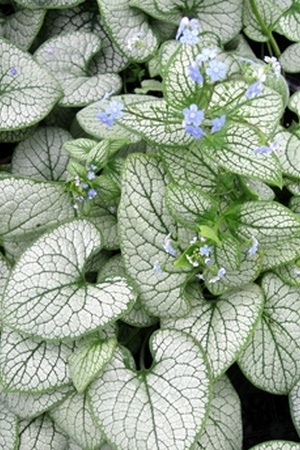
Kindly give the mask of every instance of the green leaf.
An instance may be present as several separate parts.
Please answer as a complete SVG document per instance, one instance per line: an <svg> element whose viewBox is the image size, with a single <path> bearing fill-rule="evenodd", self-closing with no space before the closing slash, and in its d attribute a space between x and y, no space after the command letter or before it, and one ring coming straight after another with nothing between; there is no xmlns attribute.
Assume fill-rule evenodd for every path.
<svg viewBox="0 0 300 450"><path fill-rule="evenodd" d="M159 147L159 152L163 165L171 180L183 186L187 184L192 184L196 187L200 186L202 191L215 194L217 190L218 178L218 173L213 165L213 163L201 150L197 145L190 147L189 151L186 151L186 147L167 147L163 146Z"/></svg>
<svg viewBox="0 0 300 450"><path fill-rule="evenodd" d="M185 282L186 276L182 269L177 273L171 265L174 261L174 257L168 254L164 248L164 241L170 232L175 235L175 225L168 213L164 203L165 175L157 159L150 156L136 154L127 158L123 175L122 195L119 210L119 225L121 244L121 249L127 273L134 279L138 287L139 299L147 311L154 316L180 316L186 314L189 308L188 304L182 295L182 289ZM162 271L156 269L160 264Z"/></svg>
<svg viewBox="0 0 300 450"><path fill-rule="evenodd" d="M69 436L71 436L73 441L85 449L94 450L98 450L100 445L104 443L104 438L98 427L96 426L91 413L86 394L79 394L75 393L67 398L63 403L50 411L50 416L61 430Z"/></svg>
<svg viewBox="0 0 300 450"><path fill-rule="evenodd" d="M217 448L220 450L240 450L242 447L243 435L241 409L241 403L238 395L225 374L224 376L215 383L213 390L213 396L209 412L208 418L206 422L204 432L203 432L193 450L214 450Z"/></svg>
<svg viewBox="0 0 300 450"><path fill-rule="evenodd" d="M141 141L140 135L138 135L127 130L126 130L117 123L113 126L109 127L101 122L97 117L97 113L103 109L109 104L105 101L100 102L92 103L92 104L82 109L77 115L77 119L80 125L86 133L98 139L112 138L117 137L121 137L128 138L128 141L132 143ZM125 98L127 107L133 103L139 101L144 102L150 98L149 96L141 95L127 94ZM114 96L113 99L119 101L123 101L124 96Z"/></svg>
<svg viewBox="0 0 300 450"><path fill-rule="evenodd" d="M8 131L10 130L4 131L0 131L0 141L3 142L18 142L31 136L34 131L36 127L36 125L34 125L29 127L21 129L22 130Z"/></svg>
<svg viewBox="0 0 300 450"><path fill-rule="evenodd" d="M24 7L31 9L41 9L39 8L48 9L61 9L73 7L83 2L81 1L83 0L17 0L17 2L16 3Z"/></svg>
<svg viewBox="0 0 300 450"><path fill-rule="evenodd" d="M7 409L5 405L1 404L0 407L0 421L1 425L0 430L0 450L18 450L18 420L17 416L12 413Z"/></svg>
<svg viewBox="0 0 300 450"><path fill-rule="evenodd" d="M115 277L94 285L86 282L84 276L85 265L88 259L101 245L102 238L98 230L89 222L85 220L75 220L57 228L53 231L45 234L40 238L26 251L22 255L12 272L6 288L3 303L3 323L21 332L34 335L44 339L61 339L66 338L73 339L93 331L117 319L132 306L135 299L135 294L125 279L120 277ZM29 307L31 312L29 317L27 313Z"/></svg>
<svg viewBox="0 0 300 450"><path fill-rule="evenodd" d="M281 187L282 183L281 167L277 157L272 153L271 155L259 154L255 154L254 151L256 148L261 146L259 133L252 127L240 124L231 124L226 129L220 147L212 154L219 165L236 174L257 178L270 184ZM208 146L207 152L212 152Z"/></svg>
<svg viewBox="0 0 300 450"><path fill-rule="evenodd" d="M0 131L13 131L33 125L43 119L50 111L62 95L61 89L55 79L28 54L22 51L14 45L1 38L0 39L0 52L2 56L0 64L1 88L0 93Z"/></svg>
<svg viewBox="0 0 300 450"><path fill-rule="evenodd" d="M66 361L74 346L72 343L61 343L43 342L33 338L29 338L22 335L7 328L3 328L1 336L0 361L1 379L1 383L6 391L12 392L31 393L43 393L55 390L60 387L70 383L71 381Z"/></svg>
<svg viewBox="0 0 300 450"><path fill-rule="evenodd" d="M33 418L42 414L46 411L50 409L55 405L59 403L67 396L72 392L73 392L73 388L70 386L65 386L58 389L53 392L40 394L30 393L17 393L8 392L10 393L0 392L0 398L8 408L10 412L17 415L21 419L26 419Z"/></svg>
<svg viewBox="0 0 300 450"><path fill-rule="evenodd" d="M276 276L270 273L263 278L262 285L266 298L262 317L250 341L238 361L243 372L251 382L259 388L275 394L287 394L293 386L299 377L300 346L298 338L300 331L300 292L299 288L286 285Z"/></svg>
<svg viewBox="0 0 300 450"><path fill-rule="evenodd" d="M101 42L97 34L81 31L57 36L47 41L35 52L35 56L38 62L49 70L59 83L63 91L64 95L58 105L66 107L75 107L84 106L100 98L109 93L112 94L117 92L121 87L121 81L119 76L115 74L101 74L90 77L87 67L90 60L101 49Z"/></svg>
<svg viewBox="0 0 300 450"><path fill-rule="evenodd" d="M282 96L274 90L264 85L262 93L251 99L246 98L245 93L249 86L245 81L239 80L228 80L216 85L209 105L210 111L216 113L222 114L226 110L226 114L242 125L247 123L264 133L267 136L271 135L275 130L282 116L284 110L284 106Z"/></svg>
<svg viewBox="0 0 300 450"><path fill-rule="evenodd" d="M278 157L280 161L282 168L283 174L299 181L300 179L300 162L299 151L300 137L286 130L278 133L275 138L279 143L281 151L278 152Z"/></svg>
<svg viewBox="0 0 300 450"><path fill-rule="evenodd" d="M0 189L1 193L0 206L0 233L2 241L8 254L17 257L38 237L45 231L63 221L74 217L75 213L71 201L71 199L64 186L61 185L10 177L0 180Z"/></svg>
<svg viewBox="0 0 300 450"><path fill-rule="evenodd" d="M138 297L131 310L122 317L122 321L130 325L137 327L147 327L152 325L158 321L158 319L149 315L144 309L141 304ZM98 274L98 281L108 276L126 274L126 272L121 254L117 254L109 259L107 261L102 267Z"/></svg>
<svg viewBox="0 0 300 450"><path fill-rule="evenodd" d="M67 443L67 437L61 433L51 420L47 415L44 415L39 417L32 421L22 421L20 424L20 446L18 450L35 450L39 449L48 450L65 450Z"/></svg>
<svg viewBox="0 0 300 450"><path fill-rule="evenodd" d="M98 206L98 199L95 199L95 201L89 216L89 221L95 225L100 231L102 235L103 239L102 245L104 249L111 250L115 250L119 248L119 236L118 232L117 223L116 209L114 205L106 207L102 207L100 199Z"/></svg>
<svg viewBox="0 0 300 450"><path fill-rule="evenodd" d="M240 177L240 181L241 181L243 187L250 196L255 200L270 201L274 200L275 196L275 194L273 190L266 184L259 180L252 179L250 178Z"/></svg>
<svg viewBox="0 0 300 450"><path fill-rule="evenodd" d="M193 230L197 230L197 225L204 222L209 218L214 218L217 211L217 203L213 198L191 185L180 186L175 184L169 184L166 190L166 205L172 217L181 224Z"/></svg>
<svg viewBox="0 0 300 450"><path fill-rule="evenodd" d="M199 45L180 45L170 59L165 69L165 74L163 86L164 88L164 97L169 105L175 108L181 109L196 101L202 93L202 89L199 89L199 85L190 78L189 73L189 68L194 62L198 54L206 47L219 47L219 40L216 34L208 33L201 35L201 40Z"/></svg>
<svg viewBox="0 0 300 450"><path fill-rule="evenodd" d="M297 257L300 256L300 237L295 237L287 240L279 238L276 242L275 246L273 241L270 243L260 245L260 247L262 258L262 265L261 269L264 271L279 267L292 261Z"/></svg>
<svg viewBox="0 0 300 450"><path fill-rule="evenodd" d="M296 429L298 434L300 434L300 407L299 409L300 403L300 381L299 379L292 389L289 394L289 400L290 412L291 416L295 429Z"/></svg>
<svg viewBox="0 0 300 450"><path fill-rule="evenodd" d="M119 0L116 4L108 0L98 0L98 6L106 28L111 38L119 48L127 57L136 61L143 61L149 58L156 50L158 42L156 37L148 23L147 16L139 10L129 6L129 0ZM135 39L139 40L140 44L135 44Z"/></svg>
<svg viewBox="0 0 300 450"><path fill-rule="evenodd" d="M294 112L300 117L300 91L296 91L290 98L288 106L290 110Z"/></svg>
<svg viewBox="0 0 300 450"><path fill-rule="evenodd" d="M161 324L162 328L175 328L191 335L199 342L205 351L211 368L214 379L220 377L235 361L248 340L256 325L262 311L264 299L262 291L259 287L254 284L250 284L241 289L231 292L217 300L207 301L203 296L198 282L188 286L188 297L191 301L192 307L191 311L183 318L177 319L162 319Z"/></svg>
<svg viewBox="0 0 300 450"><path fill-rule="evenodd" d="M66 180L67 176L66 168L69 160L69 156L63 149L63 144L72 138L71 134L67 131L61 128L55 127L44 127L38 129L32 136L18 144L15 149L13 154L11 170L13 174L19 175L30 178L53 181L62 181Z"/></svg>
<svg viewBox="0 0 300 450"><path fill-rule="evenodd" d="M292 2L292 0L278 1L274 2L273 0L255 0L255 4L260 16L266 27L271 31L273 30L275 24L282 15L285 10L288 9ZM269 40L269 38L262 29L257 17L252 9L250 1L246 0L244 3L243 16L243 22L245 26L243 30L248 37L253 40L260 42L265 42Z"/></svg>
<svg viewBox="0 0 300 450"><path fill-rule="evenodd" d="M275 273L283 282L292 286L300 286L300 270L298 264L294 261L286 265L283 265L275 270ZM300 249L299 252L300 254Z"/></svg>
<svg viewBox="0 0 300 450"><path fill-rule="evenodd" d="M129 3L131 7L135 7L143 11L148 15L157 19L161 20L165 23L172 23L177 25L180 20L180 12L174 11L172 7L167 9L166 11L162 11L159 3L154 0L130 0Z"/></svg>
<svg viewBox="0 0 300 450"><path fill-rule="evenodd" d="M236 224L235 222L236 233L243 239L251 239L254 235L259 243L267 245L276 244L281 240L287 240L300 235L300 219L286 207L276 202L254 201L252 202L246 202L236 208L234 213Z"/></svg>
<svg viewBox="0 0 300 450"><path fill-rule="evenodd" d="M285 3L289 3L291 6L280 18L278 24L279 25L278 30L279 33L282 34L288 39L292 41L300 41L300 17L299 2L298 0L291 2L285 0Z"/></svg>
<svg viewBox="0 0 300 450"><path fill-rule="evenodd" d="M68 9L58 10L48 12L43 27L46 31L47 38L55 37L60 34L70 33L76 31L84 31L93 32L100 36L102 46L100 52L96 54L90 62L89 69L93 75L100 73L105 73L112 72L116 73L124 69L128 64L128 60L111 41L103 26L103 22L97 9L93 10L88 10L85 4Z"/></svg>
<svg viewBox="0 0 300 450"><path fill-rule="evenodd" d="M155 362L149 370L139 372L135 371L133 359L125 348L117 351L114 358L107 366L102 376L91 385L89 392L93 413L109 441L120 450L138 450L142 448L146 450L161 450L162 441L166 449L183 450L190 448L201 429L205 418L210 396L210 379L205 357L201 349L191 337L184 333L174 330L161 330L152 335L150 342L151 351ZM185 378L178 377L178 373L185 373ZM130 416L127 411L130 406ZM147 422L147 430L144 429Z"/></svg>
<svg viewBox="0 0 300 450"><path fill-rule="evenodd" d="M78 161L86 161L87 157L89 153L92 149L94 147L97 145L97 141L91 139L85 138L78 138L80 139L69 140L63 144L63 149L70 154L70 156Z"/></svg>
<svg viewBox="0 0 300 450"><path fill-rule="evenodd" d="M33 11L30 9L22 9L12 14L7 16L4 23L3 36L9 40L13 44L25 51L29 49L40 29L43 23L45 15L45 9L40 9Z"/></svg>
<svg viewBox="0 0 300 450"><path fill-rule="evenodd" d="M296 73L300 72L300 42L291 45L286 48L281 55L279 59L280 62L282 66L283 70L289 73Z"/></svg>
<svg viewBox="0 0 300 450"><path fill-rule="evenodd" d="M74 385L79 393L83 393L87 387L96 377L99 373L111 359L115 350L117 343L116 339L112 338L105 340L97 339L93 337L88 339L77 349L69 357L68 361L71 377Z"/></svg>
<svg viewBox="0 0 300 450"><path fill-rule="evenodd" d="M272 441L268 441L250 448L249 450L300 450L300 444L294 442L282 440L276 440Z"/></svg>
<svg viewBox="0 0 300 450"><path fill-rule="evenodd" d="M186 145L192 142L193 138L186 133L182 124L183 117L182 113L169 106L164 99L159 99L134 103L129 105L126 101L128 96L124 96L123 98L126 110L122 118L118 120L118 125L140 136L153 144L169 146Z"/></svg>

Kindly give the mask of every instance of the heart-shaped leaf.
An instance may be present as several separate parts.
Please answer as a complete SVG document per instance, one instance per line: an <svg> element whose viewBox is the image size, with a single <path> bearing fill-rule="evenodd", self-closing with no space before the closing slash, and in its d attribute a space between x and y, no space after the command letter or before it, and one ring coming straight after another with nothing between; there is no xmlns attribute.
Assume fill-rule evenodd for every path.
<svg viewBox="0 0 300 450"><path fill-rule="evenodd" d="M66 168L69 160L69 156L63 149L63 144L72 138L71 134L66 130L56 127L41 127L29 138L19 143L15 149L12 161L12 173L31 178L53 181L61 181L66 180L67 176Z"/></svg>
<svg viewBox="0 0 300 450"><path fill-rule="evenodd" d="M182 289L185 282L186 276L183 270L176 272L171 265L174 260L174 251L167 246L169 233L174 233L176 229L174 224L166 209L164 201L165 175L158 160L154 157L136 154L127 158L124 172L122 194L119 210L119 225L121 241L121 248L127 273L135 280L139 290L139 300L149 313L159 317L174 315L179 316L186 314L189 308L188 304L182 294ZM163 266L168 263L168 268Z"/></svg>
<svg viewBox="0 0 300 450"><path fill-rule="evenodd" d="M115 74L101 74L89 77L88 69L87 67L90 60L101 48L101 42L99 38L96 34L83 31L70 33L57 36L47 41L35 52L35 56L38 62L49 70L57 80L62 88L64 93L64 97L60 100L59 105L64 107L69 106L75 107L84 106L100 98L109 93L111 94L116 92L121 88L121 84L119 76Z"/></svg>
<svg viewBox="0 0 300 450"><path fill-rule="evenodd" d="M3 301L3 323L22 332L35 335L45 339L76 338L103 326L118 318L131 307L135 299L135 295L132 289L124 278L116 277L93 285L86 282L84 276L84 271L87 260L101 245L101 236L98 230L89 222L85 220L76 220L58 227L54 231L45 234L38 240L23 254L12 272ZM29 307L31 312L30 318L27 313Z"/></svg>
<svg viewBox="0 0 300 450"><path fill-rule="evenodd" d="M289 3L291 7L283 14L281 16L278 23L279 32L283 34L286 38L292 41L300 41L300 23L299 25L300 20L299 3L289 0L284 2L287 7Z"/></svg>
<svg viewBox="0 0 300 450"><path fill-rule="evenodd" d="M300 291L299 287L290 286L284 283L275 275L270 273L263 278L262 285L266 299L261 319L250 341L238 361L243 372L252 383L262 389L275 394L287 394L295 383L299 377L300 363L300 349L298 337L300 333Z"/></svg>
<svg viewBox="0 0 300 450"><path fill-rule="evenodd" d="M264 271L279 267L292 261L296 259L300 254L300 237L296 237L288 240L279 239L275 246L274 243L261 244L260 247L262 257L261 266L261 271Z"/></svg>
<svg viewBox="0 0 300 450"><path fill-rule="evenodd" d="M220 377L237 358L255 327L262 311L264 298L261 289L254 284L250 284L239 290L228 294L215 301L208 301L204 299L199 284L194 284L189 286L188 291L188 295L191 301L192 309L186 317L179 319L163 319L160 325L164 328L174 328L186 332L195 338L205 350L212 370L212 374L214 378Z"/></svg>
<svg viewBox="0 0 300 450"><path fill-rule="evenodd" d="M137 372L134 368L134 363L127 349L118 350L113 359L107 366L102 376L91 385L89 392L92 409L95 417L99 422L108 440L120 450L138 450L142 448L146 450L162 450L162 445L167 449L182 450L190 448L202 427L209 401L210 391L210 380L205 358L201 349L191 337L184 333L174 330L163 330L155 333L150 340L150 346L154 360L153 366L147 371ZM184 380L177 375L184 373ZM130 414L128 414L128 405L130 405Z"/></svg>
<svg viewBox="0 0 300 450"><path fill-rule="evenodd" d="M70 383L71 381L66 360L72 351L74 344L45 342L32 338L26 337L7 328L3 328L1 336L0 355L0 360L1 382L5 389L10 392L43 393L53 390Z"/></svg>
<svg viewBox="0 0 300 450"><path fill-rule="evenodd" d="M56 80L27 53L23 52L16 46L0 37L0 52L1 56L0 67L1 84L0 101L0 131L12 131L27 127L41 121L50 111L63 94Z"/></svg>

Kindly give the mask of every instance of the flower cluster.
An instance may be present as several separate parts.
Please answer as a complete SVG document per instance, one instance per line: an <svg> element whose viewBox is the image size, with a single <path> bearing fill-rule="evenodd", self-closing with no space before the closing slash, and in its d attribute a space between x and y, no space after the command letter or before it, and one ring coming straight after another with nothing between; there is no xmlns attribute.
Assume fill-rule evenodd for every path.
<svg viewBox="0 0 300 450"><path fill-rule="evenodd" d="M196 139L200 139L202 137L206 134L201 126L205 118L204 111L199 109L196 104L191 104L188 108L184 108L182 111L184 118L182 124L186 132L191 135ZM226 115L221 115L223 116L214 118L211 122L211 133L214 133L218 131L223 127L226 122Z"/></svg>
<svg viewBox="0 0 300 450"><path fill-rule="evenodd" d="M245 95L249 100L260 94L263 90L263 86L268 74L277 78L280 76L281 70L281 65L275 57L271 57L265 56L264 61L268 64L264 66L260 65L250 59L246 58L242 58L243 61L250 64L253 68L252 76L255 80L249 87L246 92Z"/></svg>
<svg viewBox="0 0 300 450"><path fill-rule="evenodd" d="M96 172L98 169L97 165L91 164L85 178L81 177L78 175L75 176L73 183L75 190L76 194L74 200L75 200L74 209L78 209L79 205L77 204L83 203L87 201L93 200L97 195L97 190L93 186L92 180L96 177Z"/></svg>
<svg viewBox="0 0 300 450"><path fill-rule="evenodd" d="M189 68L189 76L193 81L202 86L204 79L204 72L210 82L214 83L222 80L226 78L227 72L227 68L225 64L221 61L215 59L220 51L220 49L216 47L208 47L202 49L201 53L197 56L195 60Z"/></svg>
<svg viewBox="0 0 300 450"><path fill-rule="evenodd" d="M105 110L106 111L99 111L96 116L98 120L110 127L114 125L115 120L122 118L124 113L123 112L124 105L121 101L112 100L108 105Z"/></svg>
<svg viewBox="0 0 300 450"><path fill-rule="evenodd" d="M180 41L182 43L190 45L194 45L200 42L199 33L200 32L198 20L197 19L193 19L189 20L188 17L183 17L180 22L180 24L175 39Z"/></svg>

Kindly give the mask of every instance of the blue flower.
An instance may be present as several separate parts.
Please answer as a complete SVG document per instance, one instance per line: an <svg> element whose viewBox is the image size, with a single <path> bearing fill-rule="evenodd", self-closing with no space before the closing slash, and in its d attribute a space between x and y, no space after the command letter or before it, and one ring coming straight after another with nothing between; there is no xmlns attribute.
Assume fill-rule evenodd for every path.
<svg viewBox="0 0 300 450"><path fill-rule="evenodd" d="M94 189L90 189L88 192L88 199L91 200L97 195L97 191Z"/></svg>
<svg viewBox="0 0 300 450"><path fill-rule="evenodd" d="M263 87L263 83L261 81L257 81L250 85L250 86L247 90L245 94L245 96L249 99L253 98L257 95L259 95L262 91Z"/></svg>
<svg viewBox="0 0 300 450"><path fill-rule="evenodd" d="M223 115L221 117L213 119L212 122L212 126L211 133L214 133L220 130L224 125L226 121L226 117L227 116Z"/></svg>
<svg viewBox="0 0 300 450"><path fill-rule="evenodd" d="M210 61L206 69L206 73L210 78L212 82L216 82L221 80L225 78L227 74L227 69L225 63L215 60L211 60L213 61Z"/></svg>
<svg viewBox="0 0 300 450"><path fill-rule="evenodd" d="M201 73L200 72L199 67L195 64L194 64L189 67L189 76L192 80L196 82L200 85L204 84L203 83L203 77Z"/></svg>
<svg viewBox="0 0 300 450"><path fill-rule="evenodd" d="M192 135L195 139L199 139L205 135L205 132L201 129L203 128L193 126L191 125L185 125L185 130L187 133Z"/></svg>
<svg viewBox="0 0 300 450"><path fill-rule="evenodd" d="M15 67L11 67L9 70L9 74L13 76L16 76L18 73L17 69Z"/></svg>
<svg viewBox="0 0 300 450"><path fill-rule="evenodd" d="M95 178L96 177L95 172L91 170L92 171L88 171L87 176L88 180L91 180Z"/></svg>
<svg viewBox="0 0 300 450"><path fill-rule="evenodd" d="M199 248L199 251L200 255L209 257L212 251L212 247L208 246L210 245L207 245L207 244Z"/></svg>
<svg viewBox="0 0 300 450"><path fill-rule="evenodd" d="M183 34L186 29L195 30L198 32L199 32L199 23L197 19L193 19L189 20L188 17L183 17L180 22L179 26L175 39L178 40L179 40L180 36Z"/></svg>
<svg viewBox="0 0 300 450"><path fill-rule="evenodd" d="M252 236L252 245L249 249L248 252L247 252L250 257L254 256L257 253L259 244L256 238L254 237L256 236Z"/></svg>
<svg viewBox="0 0 300 450"><path fill-rule="evenodd" d="M262 147L258 147L253 150L253 152L255 155L259 154L263 154L268 155L272 153L273 151L271 147L267 146L260 146Z"/></svg>
<svg viewBox="0 0 300 450"><path fill-rule="evenodd" d="M165 251L172 256L174 256L176 255L176 251L173 247L170 239L171 233L169 233L164 239L164 246L163 246Z"/></svg>
<svg viewBox="0 0 300 450"><path fill-rule="evenodd" d="M114 100L112 100L108 105L105 111L101 111L97 113L96 117L103 123L110 127L111 126L113 125L115 120L122 118L124 113L123 112L124 104L121 102Z"/></svg>
<svg viewBox="0 0 300 450"><path fill-rule="evenodd" d="M196 63L200 63L208 61L215 58L220 51L217 47L206 47L208 48L203 48L202 52L196 57Z"/></svg>
<svg viewBox="0 0 300 450"><path fill-rule="evenodd" d="M123 113L124 105L123 103L115 100L112 100L106 109L106 113L110 115L115 121L115 119L119 119L123 117Z"/></svg>
<svg viewBox="0 0 300 450"><path fill-rule="evenodd" d="M184 116L184 126L187 125L193 125L196 127L200 126L202 122L204 119L204 112L201 110L199 110L196 104L191 104L189 108L184 108L182 112L183 112Z"/></svg>
<svg viewBox="0 0 300 450"><path fill-rule="evenodd" d="M221 280L224 276L226 273L226 269L224 268L220 268L216 276L210 279L209 282L210 283L216 283L216 282Z"/></svg>
<svg viewBox="0 0 300 450"><path fill-rule="evenodd" d="M160 264L158 260L156 260L153 265L153 268L156 274L156 275L161 276L163 273L163 271Z"/></svg>
<svg viewBox="0 0 300 450"><path fill-rule="evenodd" d="M87 189L89 187L88 183L83 182L82 184L81 182L81 186L83 189Z"/></svg>
<svg viewBox="0 0 300 450"><path fill-rule="evenodd" d="M193 30L187 28L183 31L182 35L179 40L182 43L190 45L194 45L200 42L200 39L198 35L199 31L195 29L191 29Z"/></svg>

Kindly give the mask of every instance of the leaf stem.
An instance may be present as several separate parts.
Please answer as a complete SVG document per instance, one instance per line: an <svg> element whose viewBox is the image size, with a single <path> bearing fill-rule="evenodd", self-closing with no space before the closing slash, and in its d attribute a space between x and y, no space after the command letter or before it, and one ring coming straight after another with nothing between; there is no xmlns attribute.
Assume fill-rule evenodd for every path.
<svg viewBox="0 0 300 450"><path fill-rule="evenodd" d="M256 4L255 0L249 0L252 10L264 34L267 36L277 58L279 58L281 54L281 52L273 35L271 30L269 30L269 29L261 16Z"/></svg>

